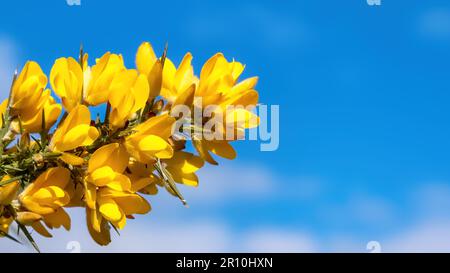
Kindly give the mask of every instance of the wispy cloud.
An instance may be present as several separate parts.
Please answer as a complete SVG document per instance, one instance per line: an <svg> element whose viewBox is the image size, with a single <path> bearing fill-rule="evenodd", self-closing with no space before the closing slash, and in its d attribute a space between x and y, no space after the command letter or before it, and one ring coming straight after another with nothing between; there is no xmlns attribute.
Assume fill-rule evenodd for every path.
<svg viewBox="0 0 450 273"><path fill-rule="evenodd" d="M248 235L244 238L245 250L252 252L317 252L319 249L315 238L307 232L276 227L277 228L264 227L259 229L253 230L247 234Z"/></svg>

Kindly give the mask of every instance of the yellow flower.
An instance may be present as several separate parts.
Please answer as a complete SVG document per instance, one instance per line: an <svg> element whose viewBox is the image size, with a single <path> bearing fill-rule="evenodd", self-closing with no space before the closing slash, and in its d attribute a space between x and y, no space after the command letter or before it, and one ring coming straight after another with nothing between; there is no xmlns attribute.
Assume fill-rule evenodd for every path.
<svg viewBox="0 0 450 273"><path fill-rule="evenodd" d="M111 241L110 231L110 227L107 220L101 216L100 211L91 209L88 207L86 207L86 217L87 225L89 233L93 239L96 243L102 246L108 245Z"/></svg>
<svg viewBox="0 0 450 273"><path fill-rule="evenodd" d="M107 187L121 191L126 191L131 188L131 184L127 176L123 174L127 166L129 160L129 156L125 148L120 143L112 143L101 147L94 152L88 162L88 173L85 180L89 183L89 190L101 187ZM94 208L95 198L90 199L91 194L87 194L87 203L89 207ZM91 193L95 196L95 190Z"/></svg>
<svg viewBox="0 0 450 273"><path fill-rule="evenodd" d="M258 79L257 77L250 78L238 83L238 80L244 69L244 65L236 61L228 62L222 53L217 53L205 63L201 71L199 83L195 95L202 97L204 106L213 104L218 105L240 105L244 106L251 105L256 105L258 101L258 93L254 88L257 83Z"/></svg>
<svg viewBox="0 0 450 273"><path fill-rule="evenodd" d="M62 110L61 105L56 103L54 99L50 94L50 90L46 89L42 94L40 100L36 106L38 108L23 109L18 117L21 119L22 126L24 130L31 133L36 132L40 132L42 129L42 116L44 113L45 119L45 129L48 130L51 128L58 118Z"/></svg>
<svg viewBox="0 0 450 273"><path fill-rule="evenodd" d="M72 191L70 173L68 169L61 167L54 167L48 169L37 178L33 183L29 184L19 196L20 204L29 212L22 215L20 220L25 224L30 225L39 233L44 236L48 237L52 236L48 232L42 225L40 222L41 219L49 228L59 227L64 226L68 231L70 228L70 218L63 208L65 206L70 202Z"/></svg>
<svg viewBox="0 0 450 273"><path fill-rule="evenodd" d="M113 143L104 146L95 151L88 163L88 173L85 179L85 199L87 207L87 216L88 228L91 235L96 242L102 245L109 243L110 239L109 235L108 222L121 229L125 226L127 216L134 214L144 214L150 211L150 206L146 200L137 194L131 191L131 183L128 177L123 174L129 162L129 157L127 152L123 146L118 143Z"/></svg>
<svg viewBox="0 0 450 273"><path fill-rule="evenodd" d="M80 104L82 98L83 82L83 71L79 63L73 58L69 57L70 58L60 58L56 60L51 70L50 75L50 82L53 89L57 95L61 98L63 106L64 106L67 112L69 112L75 107Z"/></svg>
<svg viewBox="0 0 450 273"><path fill-rule="evenodd" d="M135 127L133 130L137 132L125 138L125 146L130 155L132 156L142 163L147 163L153 161L157 158L163 159L172 157L173 153L173 149L167 141L172 133L172 126L176 120L167 114L158 116L153 117Z"/></svg>
<svg viewBox="0 0 450 273"><path fill-rule="evenodd" d="M18 191L20 187L20 185L19 181L14 181L0 187L0 207L3 205L9 205L14 198L15 198ZM5 181L10 179L11 178L9 175L5 175L2 179L1 181Z"/></svg>
<svg viewBox="0 0 450 273"><path fill-rule="evenodd" d="M19 196L19 199L23 206L27 208L27 210L43 215L54 213L59 207L62 207L69 203L70 199L69 193L67 192L70 180L70 173L68 169L61 167L53 167L55 168L50 168L40 175L33 183L29 184Z"/></svg>
<svg viewBox="0 0 450 273"><path fill-rule="evenodd" d="M173 158L163 160L163 162L166 166L166 170L170 173L174 181L188 186L198 186L198 178L195 172L201 168L204 164L203 159L190 153L182 151L178 151L174 153Z"/></svg>
<svg viewBox="0 0 450 273"><path fill-rule="evenodd" d="M143 74L139 75L136 70L131 69L118 72L111 82L110 89L109 101L111 105L110 122L110 126L115 129L118 128L123 127L126 121L134 114L145 107L149 94L149 86L146 78Z"/></svg>
<svg viewBox="0 0 450 273"><path fill-rule="evenodd" d="M244 69L244 65L236 61L228 62L222 53L218 53L208 60L202 68L198 85L194 95L201 98L203 104L195 107L205 107L209 105L216 105L223 115L222 120L218 120L218 124L214 127L214 131L205 133L214 135L217 132L220 138L210 139L196 133L193 136L193 143L200 156L208 162L212 164L217 164L210 154L210 152L222 157L229 159L235 159L236 153L229 142L238 139L242 137L245 129L255 127L259 125L259 118L250 110L257 105L258 99L258 93L254 88L257 83L257 77L250 78L238 83L238 80Z"/></svg>
<svg viewBox="0 0 450 273"><path fill-rule="evenodd" d="M24 130L31 133L40 132L42 128L43 112L45 116L45 128L48 130L55 123L61 112L61 105L57 104L50 94L50 90L44 90L47 84L47 77L42 71L39 65L35 62L29 60L25 65L21 72L14 83L11 96L11 107L12 115L17 115L20 120ZM4 100L1 109L3 114L8 104L8 100ZM18 127L18 121L15 121L15 127Z"/></svg>
<svg viewBox="0 0 450 273"><path fill-rule="evenodd" d="M5 115L7 108L8 104L8 100L6 98L5 101L4 99L0 105L0 114L4 117L5 117ZM1 119L0 120L0 127L3 127L3 118Z"/></svg>
<svg viewBox="0 0 450 273"><path fill-rule="evenodd" d="M55 151L64 152L72 150L78 147L91 145L96 140L99 135L98 129L90 125L91 119L89 109L83 105L78 105L68 114L66 118L60 126L54 133L49 146L51 150ZM83 160L69 153L63 153L61 159L72 165L79 165L83 163Z"/></svg>
<svg viewBox="0 0 450 273"><path fill-rule="evenodd" d="M37 63L33 61L27 62L19 75L13 85L11 98L12 100L11 106L13 109L20 110L30 108L35 108L37 103L43 92L47 84L47 78L40 67Z"/></svg>
<svg viewBox="0 0 450 273"><path fill-rule="evenodd" d="M13 219L12 215L5 210L5 206L10 205L13 199L15 198L20 187L19 181L14 181L0 187L0 237L2 237L2 233L8 233L10 224L12 223ZM10 175L5 175L1 181L5 181L10 179Z"/></svg>
<svg viewBox="0 0 450 273"><path fill-rule="evenodd" d="M107 51L101 58L97 60L96 64L91 69L87 68L84 84L85 92L84 96L86 102L90 105L98 105L107 102L109 97L110 91L110 86L112 81L114 77L117 73L126 69L121 55L113 54Z"/></svg>
<svg viewBox="0 0 450 273"><path fill-rule="evenodd" d="M194 74L193 68L191 64L192 60L192 56L191 53L187 53L184 57L177 70L170 59L166 59L164 64L163 73L163 82L161 91L161 95L166 99L173 105L181 104L186 105L190 105L193 101L193 97L195 90L195 86L198 82L198 78Z"/></svg>
<svg viewBox="0 0 450 273"><path fill-rule="evenodd" d="M154 169L152 164L146 164L139 162L132 158L131 157L128 166L129 172L127 175L131 182L131 192L138 192L153 195L157 194L158 190L156 185L157 183L161 184L157 177L153 173Z"/></svg>
<svg viewBox="0 0 450 273"><path fill-rule="evenodd" d="M156 97L160 94L162 82L163 74L163 66L160 60L156 56L152 47L150 43L144 41L139 47L136 56L136 66L140 74L146 75L148 81L149 87L149 95L148 99L150 100Z"/></svg>
<svg viewBox="0 0 450 273"><path fill-rule="evenodd" d="M1 233L7 234L9 230L10 224L12 223L13 219L14 218L10 215L6 216L0 216L0 237L4 236Z"/></svg>

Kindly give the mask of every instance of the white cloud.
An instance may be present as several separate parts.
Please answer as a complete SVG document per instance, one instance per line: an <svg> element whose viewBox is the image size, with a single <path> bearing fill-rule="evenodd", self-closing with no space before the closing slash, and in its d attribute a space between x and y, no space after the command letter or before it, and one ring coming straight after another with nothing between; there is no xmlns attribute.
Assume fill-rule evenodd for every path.
<svg viewBox="0 0 450 273"><path fill-rule="evenodd" d="M280 190L276 177L266 169L256 166L245 168L228 165L221 168L209 168L202 173L200 188L187 190L186 195L192 199L191 206L206 208L206 210L187 210L181 206L177 200L164 192L151 199L154 210L148 215L129 221L119 237L112 231L113 241L108 247L99 247L91 239L86 229L84 211L80 209L71 209L72 229L69 233L62 229L52 231L54 238L48 239L35 235L36 240L43 252L69 252L66 245L72 241L80 242L81 252L313 252L320 251L343 252L370 252L366 248L367 242L374 240L380 242L382 252L398 252L437 251L450 252L450 219L446 214L450 205L450 187L444 183L427 183L425 187L416 186L409 189L410 199L404 203L413 217L410 221L401 221L405 216L399 214L402 210L395 210L391 203L381 197L353 192L340 208L334 208L336 204L327 204L327 215L317 216L324 217L331 223L356 223L361 228L372 226L382 227L371 233L368 228L357 232L350 230L312 230L308 227L300 228L296 225L287 225L283 223L267 222L241 226L237 223L230 222L214 209L214 204L221 204L225 202L236 202L239 198L248 196L259 202L271 202L274 194L278 198L298 198L294 190ZM3 238L0 245L0 252L21 252L34 251L31 247L21 246ZM301 190L301 183L308 179L299 179L297 188ZM311 192L318 194L325 189L319 188ZM400 218L393 227L392 218ZM315 179L310 179L308 183L316 184Z"/></svg>
<svg viewBox="0 0 450 273"><path fill-rule="evenodd" d="M42 252L71 252L67 249L69 242L75 242L79 243L81 252L219 252L228 251L231 240L230 238L231 234L226 225L214 222L209 219L206 221L154 221L140 218L133 221L128 221L127 225L124 230L120 231L120 236L113 230L111 230L112 239L112 243L106 247L99 246L91 239L86 226L84 210L80 209L72 210L69 211L72 219L72 229L68 232L63 229L51 230L53 238L44 238L38 235L33 235ZM0 252L30 252L34 251L28 244L20 245L2 237L0 247Z"/></svg>
<svg viewBox="0 0 450 273"><path fill-rule="evenodd" d="M60 229L52 231L54 238L44 238L34 235L36 241L42 252L71 252L70 243L75 242L80 245L80 252L300 252L312 252L317 250L315 243L308 233L274 227L264 227L242 231L237 231L225 223L209 219L188 221L180 220L145 221L141 219L130 221L119 237L115 232L111 231L113 239L111 244L106 247L97 246L91 239L85 225L83 210L70 211L74 223L70 232ZM18 244L3 238L0 247L0 252L34 252L31 246Z"/></svg>
<svg viewBox="0 0 450 273"><path fill-rule="evenodd" d="M218 202L227 202L231 199L244 197L250 199L259 199L267 197L271 192L277 188L277 181L272 172L266 168L259 166L244 164L242 166L227 164L219 166L208 166L198 172L200 182L199 187L193 190L191 194L193 199L203 202L211 203L211 201Z"/></svg>
<svg viewBox="0 0 450 273"><path fill-rule="evenodd" d="M450 252L450 221L447 220L443 221L425 221L407 228L396 235L392 237L382 244L382 251L387 252Z"/></svg>
<svg viewBox="0 0 450 273"><path fill-rule="evenodd" d="M284 253L289 252L315 252L319 250L314 237L307 233L302 231L281 229L279 228L263 228L249 232L244 239L244 250L251 252L280 252Z"/></svg>
<svg viewBox="0 0 450 273"><path fill-rule="evenodd" d="M0 37L0 101L8 97L9 91L13 74L17 66L18 61L17 60L17 51L16 47L14 43L10 38Z"/></svg>
<svg viewBox="0 0 450 273"><path fill-rule="evenodd" d="M364 195L356 194L350 198L349 205L347 209L353 216L357 220L367 224L380 223L385 223L391 221L394 217L393 208L385 199L365 194Z"/></svg>
<svg viewBox="0 0 450 273"><path fill-rule="evenodd" d="M200 170L198 174L200 182L198 188L194 188L180 187L187 200L200 205L207 202L209 205L220 204L234 200L241 200L243 199L251 201L258 200L271 200L279 198L297 201L311 200L321 194L324 190L322 181L318 178L310 176L288 177L276 173L267 167L246 162L239 164L228 162L219 166L208 166Z"/></svg>
<svg viewBox="0 0 450 273"><path fill-rule="evenodd" d="M383 251L390 252L450 252L450 218L449 214L450 206L450 186L446 183L436 182L426 183L411 190L411 200L410 209L415 218L408 223L399 231L389 237L383 244Z"/></svg>

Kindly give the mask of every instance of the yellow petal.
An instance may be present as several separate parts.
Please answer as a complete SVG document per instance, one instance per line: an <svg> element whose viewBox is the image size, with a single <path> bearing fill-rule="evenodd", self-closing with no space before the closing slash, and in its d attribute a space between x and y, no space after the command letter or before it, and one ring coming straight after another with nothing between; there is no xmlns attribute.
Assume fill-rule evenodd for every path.
<svg viewBox="0 0 450 273"><path fill-rule="evenodd" d="M65 168L61 167L54 167L50 168L43 173L32 183L28 185L25 189L19 196L20 199L31 196L35 192L41 188L43 188L51 186L55 186L64 189L68 184L70 180L70 171Z"/></svg>
<svg viewBox="0 0 450 273"><path fill-rule="evenodd" d="M179 170L179 169L171 167L167 167L167 170L171 175L174 180L175 181L179 183L184 184L188 186L192 186L197 187L198 185L198 178L196 174L194 173L184 173Z"/></svg>
<svg viewBox="0 0 450 273"><path fill-rule="evenodd" d="M2 216L1 218L0 216L0 231L1 231L7 234L9 231L10 224L12 223L13 219L13 217L6 217ZM0 239L2 236L3 235L0 235Z"/></svg>
<svg viewBox="0 0 450 273"><path fill-rule="evenodd" d="M226 141L207 141L206 143L208 150L219 156L229 159L233 159L236 157L236 153L232 146Z"/></svg>
<svg viewBox="0 0 450 273"><path fill-rule="evenodd" d="M151 209L150 204L143 198L137 194L129 194L128 196L120 197L115 197L114 200L116 203L126 215L139 214L144 214L148 213Z"/></svg>
<svg viewBox="0 0 450 273"><path fill-rule="evenodd" d="M105 186L106 185L115 179L116 175L116 173L111 167L107 166L103 166L94 170L87 178L89 182L99 187Z"/></svg>
<svg viewBox="0 0 450 273"><path fill-rule="evenodd" d="M62 198L68 194L62 189L58 187L54 186L50 186L48 187L42 188L38 190L33 194L33 198L40 201L41 202L46 202L50 203L57 199Z"/></svg>
<svg viewBox="0 0 450 273"><path fill-rule="evenodd" d="M139 71L139 73L147 75L149 74L153 66L157 59L153 49L150 43L148 42L143 42L139 47L137 51L136 58L136 66Z"/></svg>
<svg viewBox="0 0 450 273"><path fill-rule="evenodd" d="M83 74L82 69L77 61L74 58L70 57L68 58L60 58L56 60L51 70L50 77L50 82L54 91L57 95L61 97L64 106L69 113L74 107L80 103L82 94L83 78Z"/></svg>
<svg viewBox="0 0 450 273"><path fill-rule="evenodd" d="M158 189L156 185L156 183L153 183L139 190L139 192L146 194L152 195L156 195L158 193Z"/></svg>
<svg viewBox="0 0 450 273"><path fill-rule="evenodd" d="M86 181L84 181L85 195L84 194L85 201L87 205L89 208L94 210L96 207L96 202L97 194L96 196L97 191L96 186Z"/></svg>
<svg viewBox="0 0 450 273"><path fill-rule="evenodd" d="M123 59L121 55L113 54L107 52L97 61L96 65L93 66L91 70L89 83L87 88L85 101L91 105L98 105L107 102L110 92L110 85L113 79L118 72L125 70Z"/></svg>
<svg viewBox="0 0 450 273"><path fill-rule="evenodd" d="M176 120L168 114L163 114L165 115L156 116L149 119L135 127L135 131L138 131L127 139L135 137L133 136L151 135L155 135L160 137L164 139L168 139L172 133L172 127Z"/></svg>
<svg viewBox="0 0 450 273"><path fill-rule="evenodd" d="M81 165L84 163L84 159L82 158L69 153L63 153L60 157L61 160L68 164L75 166Z"/></svg>
<svg viewBox="0 0 450 273"><path fill-rule="evenodd" d="M253 77L244 80L237 84L232 88L232 92L235 93L239 93L243 92L247 90L254 89L258 81L258 77Z"/></svg>
<svg viewBox="0 0 450 273"><path fill-rule="evenodd" d="M124 214L120 220L115 222L112 222L112 224L116 227L120 229L123 229L126 224L126 222L127 218L125 214Z"/></svg>
<svg viewBox="0 0 450 273"><path fill-rule="evenodd" d="M193 84L190 86L177 97L172 106L172 108L178 105L184 105L189 106L193 104L195 92L195 84Z"/></svg>
<svg viewBox="0 0 450 273"><path fill-rule="evenodd" d="M80 105L73 108L61 125L54 133L50 144L50 148L59 151L65 151L76 148L79 146L84 146L92 144L99 135L98 131L94 127L90 126L90 113L88 108L84 105Z"/></svg>
<svg viewBox="0 0 450 273"><path fill-rule="evenodd" d="M130 179L132 183L131 186L131 191L134 192L140 191L141 189L145 188L150 185L154 183L154 181L152 178L148 177L144 177L142 178L132 178Z"/></svg>
<svg viewBox="0 0 450 273"><path fill-rule="evenodd" d="M17 221L22 224L25 225L32 225L34 222L39 221L42 219L42 216L36 213L30 212L18 212L17 215Z"/></svg>
<svg viewBox="0 0 450 273"><path fill-rule="evenodd" d="M192 84L193 70L193 68L191 64L193 58L191 53L188 52L183 58L183 59L178 68L175 75L174 84L177 90L180 92L184 90L190 85Z"/></svg>
<svg viewBox="0 0 450 273"><path fill-rule="evenodd" d="M67 230L70 230L71 224L71 220L69 216L65 211L63 208L58 208L54 213L50 214L44 216L44 220L45 224L51 228L58 228L62 226Z"/></svg>
<svg viewBox="0 0 450 273"><path fill-rule="evenodd" d="M150 136L143 137L139 142L139 150L143 153L150 157L154 156L161 159L166 158L170 158L173 154L173 150L169 143L163 139L157 136L153 135L148 135Z"/></svg>
<svg viewBox="0 0 450 273"><path fill-rule="evenodd" d="M259 124L259 117L250 111L247 110L243 108L237 108L227 113L226 119L227 125L227 126L231 126L231 128L253 128L258 126Z"/></svg>
<svg viewBox="0 0 450 273"><path fill-rule="evenodd" d="M149 87L149 99L152 99L158 96L160 93L162 85L163 70L163 66L160 60L157 60L153 66L147 78L148 79Z"/></svg>
<svg viewBox="0 0 450 273"><path fill-rule="evenodd" d="M30 197L25 197L21 199L21 201L22 205L30 211L43 215L45 214L49 214L54 213L56 209L48 206L42 206L37 202Z"/></svg>
<svg viewBox="0 0 450 273"><path fill-rule="evenodd" d="M89 161L88 166L88 172L91 173L96 169L104 166L108 166L115 172L119 173L123 173L128 164L129 160L129 156L125 148L122 144L116 143L111 143L113 144L104 145L94 152Z"/></svg>
<svg viewBox="0 0 450 273"><path fill-rule="evenodd" d="M131 183L128 177L122 174L116 174L115 178L113 180L106 184L106 186L112 189L120 191L127 191L131 189Z"/></svg>
<svg viewBox="0 0 450 273"><path fill-rule="evenodd" d="M14 181L0 187L0 205L9 205L11 202L15 197L20 187L20 185L19 181ZM2 178L2 181L6 181L6 180L10 179L10 176L6 175Z"/></svg>
<svg viewBox="0 0 450 273"><path fill-rule="evenodd" d="M258 98L259 96L257 91L252 89L248 90L237 92L236 93L233 89L233 93L229 93L228 95L228 99L222 102L221 104L225 110L227 105L232 105L245 107L250 106L256 106L258 102Z"/></svg>
<svg viewBox="0 0 450 273"><path fill-rule="evenodd" d="M206 144L206 141L204 140L193 139L192 142L195 148L199 154L203 159L209 163L214 165L218 165L218 163L213 159L208 150L208 148Z"/></svg>
<svg viewBox="0 0 450 273"><path fill-rule="evenodd" d="M4 99L0 105L0 114L4 117L5 117L6 110L8 105L8 99ZM3 120L5 118L0 119L0 127L3 127Z"/></svg>
<svg viewBox="0 0 450 273"><path fill-rule="evenodd" d="M195 156L194 154L182 151L177 151L172 158L164 160L164 161L167 165L177 169L181 171L183 173L192 173L196 171L201 168L204 164L204 162L201 157Z"/></svg>
<svg viewBox="0 0 450 273"><path fill-rule="evenodd" d="M66 133L61 144L56 147L60 151L66 151L74 149L83 145L86 139L87 138L88 138L91 127L90 125L86 124L81 124L74 127L67 132Z"/></svg>
<svg viewBox="0 0 450 273"><path fill-rule="evenodd" d="M32 224L33 229L38 233L43 236L49 238L53 237L52 236L47 230L41 223L42 222L36 222Z"/></svg>
<svg viewBox="0 0 450 273"><path fill-rule="evenodd" d="M103 246L108 245L111 241L109 229L109 227L106 221L105 221L100 218L98 218L95 210L88 209L86 210L87 222L88 230L91 236L96 243Z"/></svg>
<svg viewBox="0 0 450 273"><path fill-rule="evenodd" d="M99 210L103 217L108 220L112 222L116 222L122 219L123 215L123 213L120 208L112 198L100 196L102 197L98 198Z"/></svg>
<svg viewBox="0 0 450 273"><path fill-rule="evenodd" d="M162 96L170 101L172 101L177 94L175 89L174 86L174 81L176 72L176 68L172 61L168 58L166 58L163 69L162 85L163 89L161 92Z"/></svg>

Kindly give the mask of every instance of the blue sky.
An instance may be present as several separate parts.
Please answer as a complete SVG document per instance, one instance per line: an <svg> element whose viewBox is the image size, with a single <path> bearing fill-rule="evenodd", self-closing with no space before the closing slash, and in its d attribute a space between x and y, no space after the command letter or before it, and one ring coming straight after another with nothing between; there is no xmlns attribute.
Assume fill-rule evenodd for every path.
<svg viewBox="0 0 450 273"><path fill-rule="evenodd" d="M165 194L150 198L155 211L128 224L122 235L108 248L98 248L86 240L82 217L74 218L75 231L70 235L55 231L55 240L39 240L48 251L66 251L65 244L68 240L82 241L82 249L89 251L198 251L366 251L366 242L376 239L386 251L450 250L450 204L450 129L448 125L450 93L450 4L446 1L382 1L381 6L368 6L365 0L339 1L249 1L157 1L103 1L81 0L81 6L68 6L64 0L7 2L0 9L0 84L4 98L12 70L29 59L38 61L47 73L58 56L76 56L81 41L92 60L107 51L123 54L129 67L133 65L135 52L141 41L150 41L160 54L165 43L169 43L169 57L177 64L188 50L194 55L194 66L198 72L203 62L219 51L246 64L245 76L259 76L260 103L280 105L280 148L273 152L259 152L259 142L237 142L238 158L233 161L220 160L220 167L208 166L200 172L201 184L197 189L182 188L191 203L188 210ZM0 249L20 251L24 248L2 241ZM144 230L146 240L135 239ZM172 238L178 235L182 238L174 242Z"/></svg>

